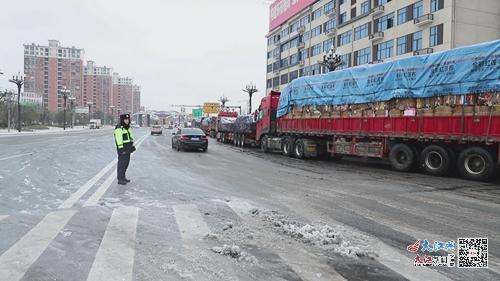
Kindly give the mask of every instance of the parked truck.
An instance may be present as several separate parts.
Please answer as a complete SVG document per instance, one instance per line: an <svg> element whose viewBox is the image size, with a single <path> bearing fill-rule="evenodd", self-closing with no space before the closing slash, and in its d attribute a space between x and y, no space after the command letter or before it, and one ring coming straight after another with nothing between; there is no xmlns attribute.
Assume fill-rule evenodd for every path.
<svg viewBox="0 0 500 281"><path fill-rule="evenodd" d="M235 121L238 116L237 112L227 112L221 111L223 112L219 112L215 123L215 131L217 139L217 141L219 141L223 143L232 142L233 140L233 125Z"/></svg>
<svg viewBox="0 0 500 281"><path fill-rule="evenodd" d="M89 128L92 129L99 129L101 126L101 119L90 119L89 124Z"/></svg>
<svg viewBox="0 0 500 281"><path fill-rule="evenodd" d="M420 167L425 173L441 176L457 170L463 178L484 181L491 179L497 173L500 157L500 40L422 56L417 56L384 63L360 66L319 75L295 79L281 92L272 92L261 100L257 115L256 138L264 152L278 151L285 155L300 158L308 158L326 154L335 157L349 155L387 159L396 171L410 171Z"/></svg>

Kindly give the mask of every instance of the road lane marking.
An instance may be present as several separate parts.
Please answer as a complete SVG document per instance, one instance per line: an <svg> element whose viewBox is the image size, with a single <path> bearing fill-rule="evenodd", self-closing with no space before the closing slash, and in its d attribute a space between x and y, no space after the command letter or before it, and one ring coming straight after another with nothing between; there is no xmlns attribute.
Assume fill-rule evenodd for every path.
<svg viewBox="0 0 500 281"><path fill-rule="evenodd" d="M88 192L88 190L92 187L110 170L116 165L117 161L117 158L112 161L92 178L82 186L75 192L65 201L58 208L63 209L72 208L76 202L78 202L83 195ZM136 147L139 147L146 138L149 135L146 135L139 139L138 144Z"/></svg>
<svg viewBox="0 0 500 281"><path fill-rule="evenodd" d="M133 272L136 238L136 233L139 209L135 207L120 207L114 210L95 258L88 276L87 281L116 280L125 281L132 280L133 276Z"/></svg>
<svg viewBox="0 0 500 281"><path fill-rule="evenodd" d="M175 214L175 218L180 231L181 236L183 240L188 241L198 240L202 238L211 231L201 215L199 209L195 205L191 204L185 204L183 205L174 205L173 208Z"/></svg>
<svg viewBox="0 0 500 281"><path fill-rule="evenodd" d="M33 153L24 153L26 154L21 154L9 156L8 157L0 158L0 161L6 160L10 159L17 158L29 155L33 155Z"/></svg>
<svg viewBox="0 0 500 281"><path fill-rule="evenodd" d="M294 250L289 252L281 251L276 252L279 256L301 279L306 281L311 280L325 281L329 280L336 281L345 281L345 278L332 268L311 254L301 246L295 245ZM248 217L249 211L256 207L244 200L237 198L233 198L228 202L224 202L248 225L252 225L253 223Z"/></svg>
<svg viewBox="0 0 500 281"><path fill-rule="evenodd" d="M64 210L50 213L37 225L32 229L2 255L0 257L0 275L3 281L11 281L20 280L31 266L39 257L61 230L68 222L76 212L72 210Z"/></svg>
<svg viewBox="0 0 500 281"><path fill-rule="evenodd" d="M99 187L89 198L84 204L83 207L95 206L106 192L112 184L117 176L117 172L112 172L106 179ZM142 138L138 143L135 148L139 148L147 136L146 134L146 137Z"/></svg>
<svg viewBox="0 0 500 281"><path fill-rule="evenodd" d="M0 215L0 221L2 221L2 220L7 218L9 216L7 215Z"/></svg>

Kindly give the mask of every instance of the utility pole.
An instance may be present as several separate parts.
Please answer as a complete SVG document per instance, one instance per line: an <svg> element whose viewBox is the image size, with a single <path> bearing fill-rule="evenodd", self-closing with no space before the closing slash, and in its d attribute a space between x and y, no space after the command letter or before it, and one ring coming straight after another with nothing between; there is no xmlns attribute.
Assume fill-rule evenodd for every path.
<svg viewBox="0 0 500 281"><path fill-rule="evenodd" d="M252 110L252 95L258 91L255 85L251 82L249 83L251 84L247 84L245 89L241 90L244 92L248 93L249 97L249 107L248 114L251 114Z"/></svg>
<svg viewBox="0 0 500 281"><path fill-rule="evenodd" d="M12 79L9 80L9 82L15 83L18 89L18 96L17 100L18 112L17 128L20 133L21 131L21 108L20 99L21 89L25 81L24 76L19 73L18 74L18 75L13 76Z"/></svg>

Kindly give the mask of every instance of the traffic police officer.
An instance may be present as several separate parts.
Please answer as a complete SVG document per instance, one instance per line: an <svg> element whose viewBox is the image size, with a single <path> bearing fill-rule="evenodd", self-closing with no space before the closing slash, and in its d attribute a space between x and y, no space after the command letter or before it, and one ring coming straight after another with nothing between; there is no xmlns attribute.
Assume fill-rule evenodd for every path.
<svg viewBox="0 0 500 281"><path fill-rule="evenodd" d="M130 128L130 114L124 114L120 116L120 124L115 127L114 135L117 148L118 155L117 176L118 180L118 184L123 185L131 181L126 178L125 174L127 169L129 165L130 157L131 153L135 151L135 148L133 144L133 136L132 132Z"/></svg>

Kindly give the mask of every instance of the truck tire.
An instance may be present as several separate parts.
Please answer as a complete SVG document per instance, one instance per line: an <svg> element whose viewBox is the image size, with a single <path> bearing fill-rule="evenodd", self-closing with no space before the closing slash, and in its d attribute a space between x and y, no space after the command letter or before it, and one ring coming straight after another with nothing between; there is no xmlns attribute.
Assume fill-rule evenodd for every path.
<svg viewBox="0 0 500 281"><path fill-rule="evenodd" d="M221 133L221 142L224 143L226 142L226 138L225 133Z"/></svg>
<svg viewBox="0 0 500 281"><path fill-rule="evenodd" d="M238 145L238 135L232 135L234 136L233 139L233 145L237 147Z"/></svg>
<svg viewBox="0 0 500 281"><path fill-rule="evenodd" d="M473 180L482 181L488 181L494 176L496 168L495 158L493 157L493 153L488 150L481 147L469 147L464 150L459 154L458 161L458 169L462 177Z"/></svg>
<svg viewBox="0 0 500 281"><path fill-rule="evenodd" d="M266 135L262 137L261 142L261 150L265 153L269 152L268 143L268 138Z"/></svg>
<svg viewBox="0 0 500 281"><path fill-rule="evenodd" d="M302 139L297 139L295 142L293 151L294 153L294 157L298 159L304 159L305 157L305 147L304 143Z"/></svg>
<svg viewBox="0 0 500 281"><path fill-rule="evenodd" d="M448 150L438 145L430 145L426 147L421 153L420 162L421 166L426 173L431 175L440 176L446 175L449 171L453 164L452 158Z"/></svg>
<svg viewBox="0 0 500 281"><path fill-rule="evenodd" d="M408 144L400 143L395 145L390 149L389 158L391 165L395 170L403 172L407 172L413 170L415 166L416 162L416 156L412 148Z"/></svg>
<svg viewBox="0 0 500 281"><path fill-rule="evenodd" d="M245 147L245 136L243 133L240 137L240 147L243 147L241 148Z"/></svg>
<svg viewBox="0 0 500 281"><path fill-rule="evenodd" d="M291 138L287 137L285 137L284 139L283 137L282 148L282 154L285 156L292 157L293 155L293 149L294 149L293 145L293 141Z"/></svg>

